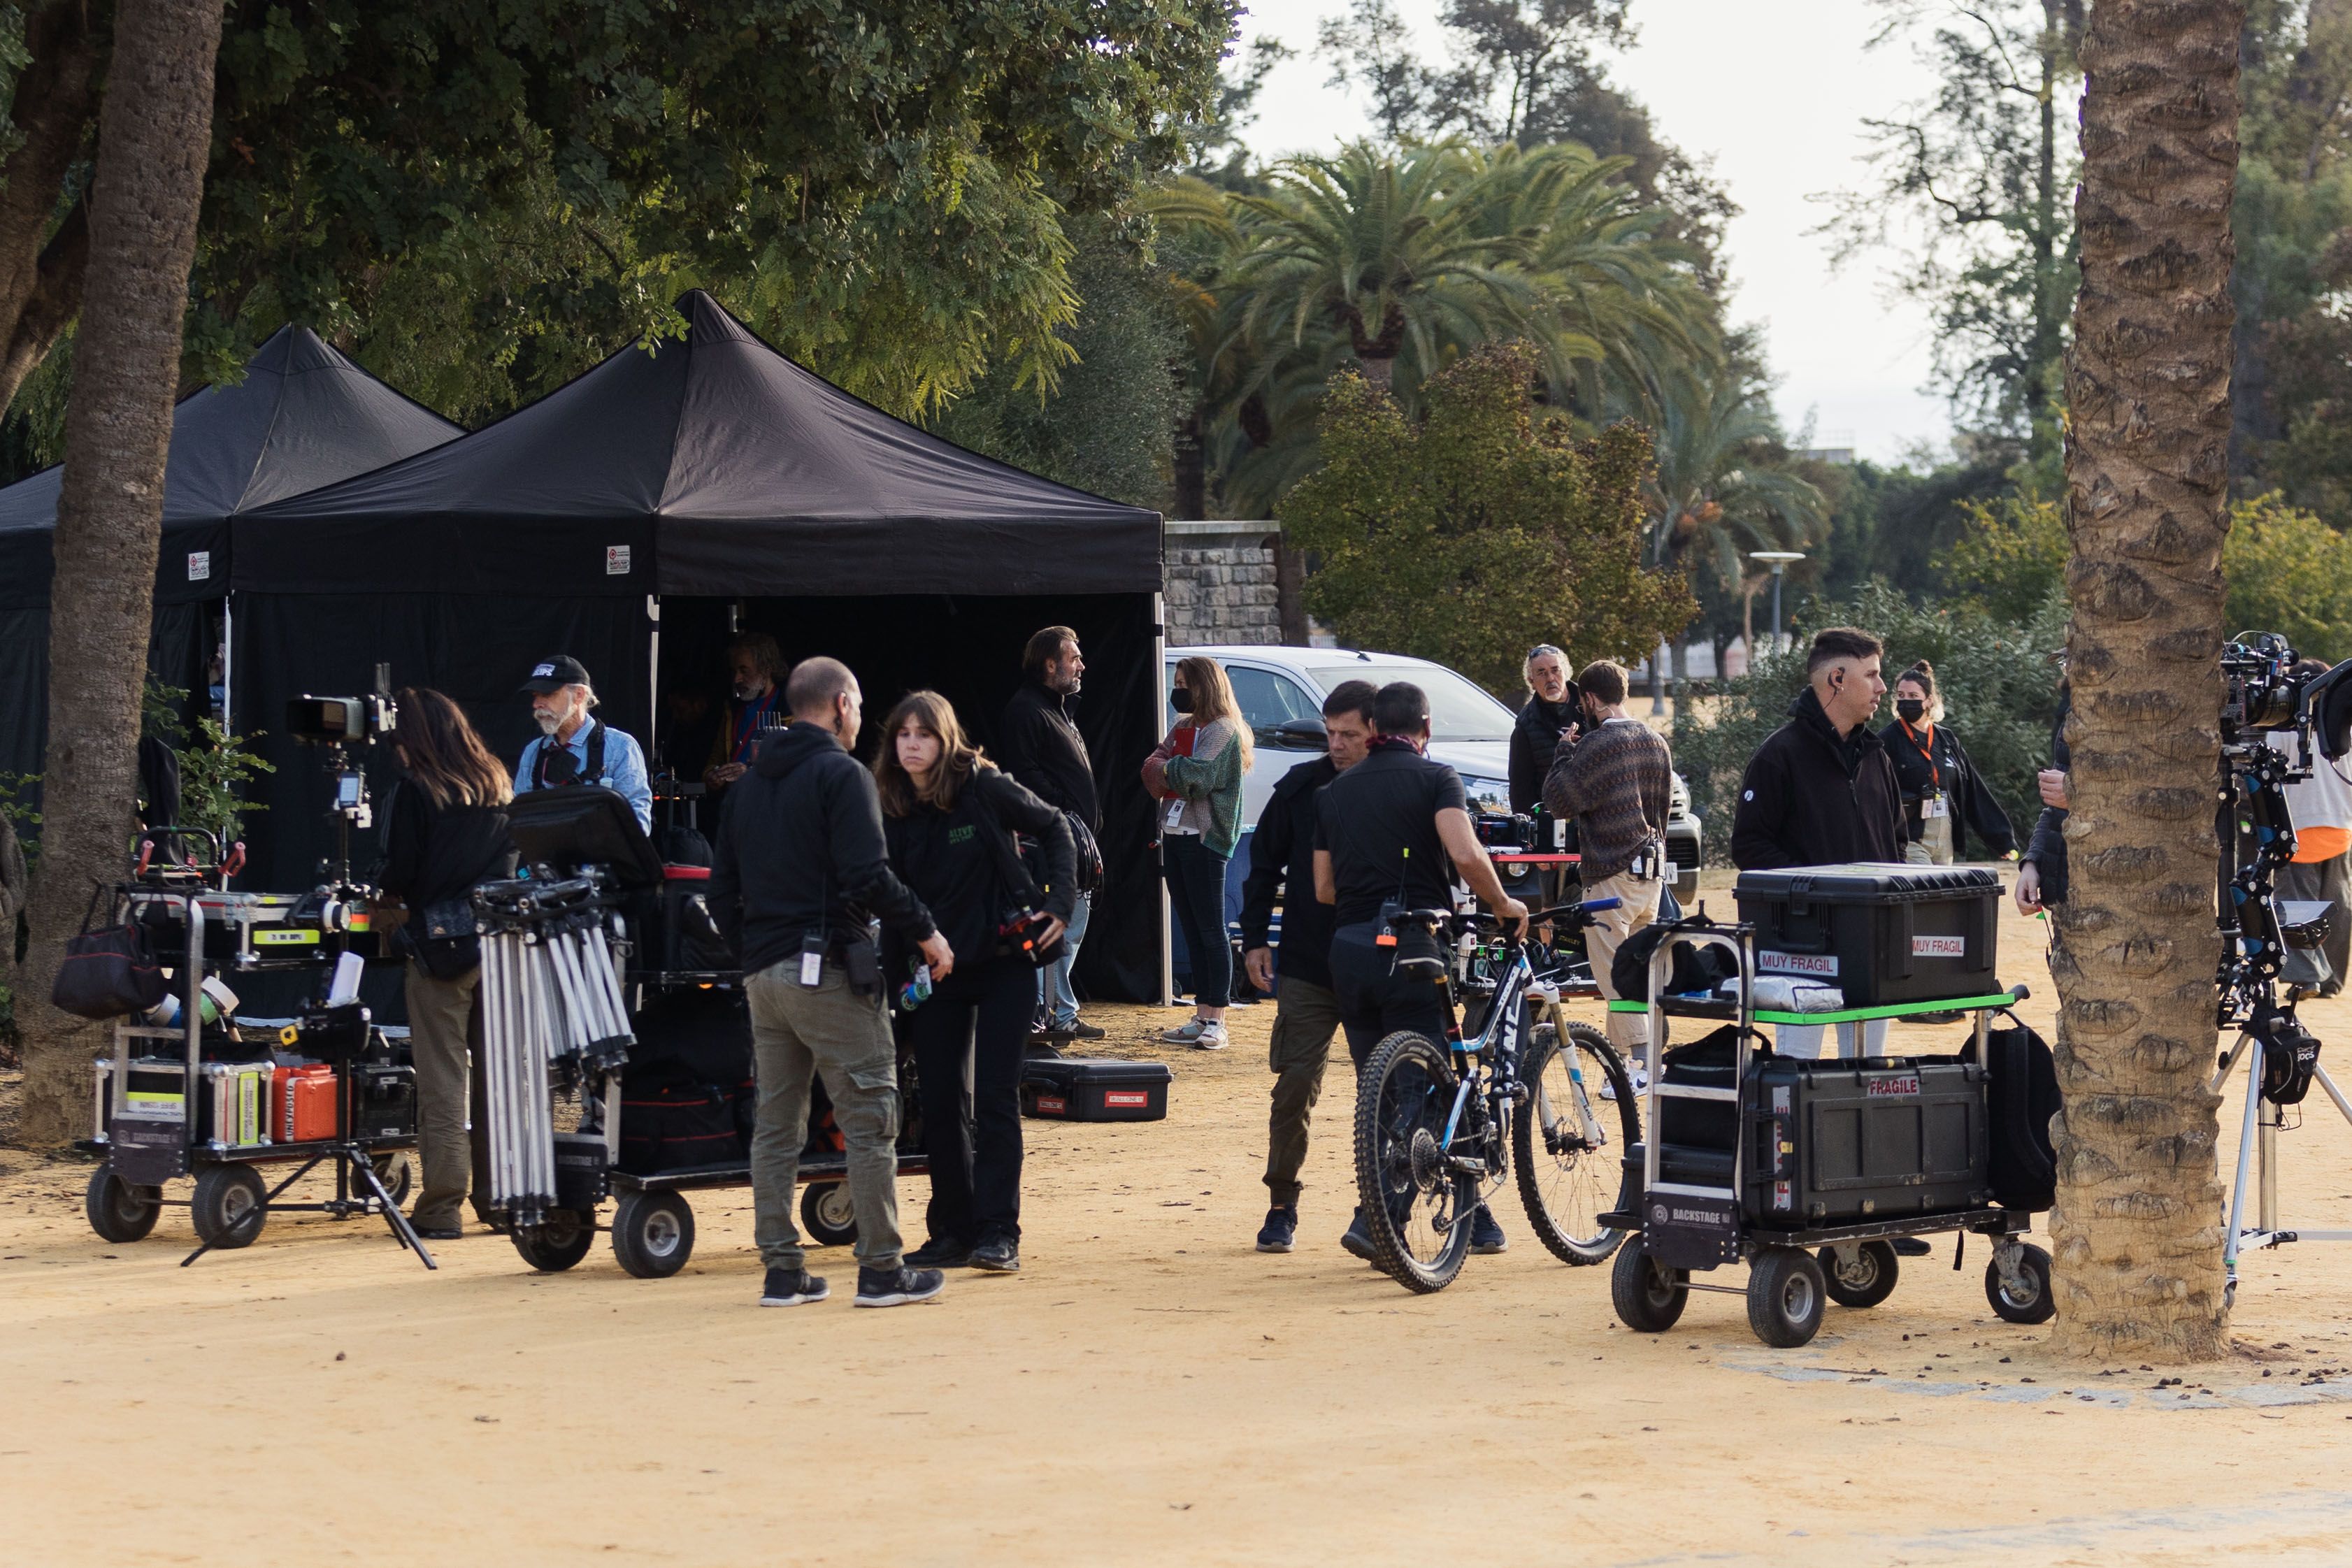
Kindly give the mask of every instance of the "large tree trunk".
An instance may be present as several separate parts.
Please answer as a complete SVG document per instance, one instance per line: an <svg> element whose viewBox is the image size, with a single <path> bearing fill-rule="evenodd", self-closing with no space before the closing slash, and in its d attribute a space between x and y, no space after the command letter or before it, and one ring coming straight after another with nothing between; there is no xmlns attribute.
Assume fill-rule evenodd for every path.
<svg viewBox="0 0 2352 1568"><path fill-rule="evenodd" d="M2084 183L2077 206L2084 273L2068 367L2069 662L2073 690L2069 901L2057 911L2058 1066L2066 1108L2057 1120L2056 1343L2081 1357L2200 1360L2223 1354L2225 1323L2215 1095L2206 1086L2215 1058L2215 862L2212 803L2218 770L2231 352L2231 209L2237 156L2239 0L2104 0L2093 9L2084 45Z"/></svg>
<svg viewBox="0 0 2352 1568"><path fill-rule="evenodd" d="M63 1143L87 1113L89 1064L100 1031L48 1007L47 998L65 939L75 930L93 887L122 875L135 802L136 755L169 435L210 130L215 68L223 14L218 0L127 0L119 9L110 90L102 111L89 230L87 304L67 418L65 477L57 516L42 855L32 904L25 991L17 997L27 1077L20 1135L29 1146Z"/></svg>

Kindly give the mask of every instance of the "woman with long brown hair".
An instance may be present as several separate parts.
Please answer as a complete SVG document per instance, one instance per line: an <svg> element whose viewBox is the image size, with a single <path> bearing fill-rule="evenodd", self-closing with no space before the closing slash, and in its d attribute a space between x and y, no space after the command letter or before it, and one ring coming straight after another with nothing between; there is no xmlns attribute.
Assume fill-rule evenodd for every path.
<svg viewBox="0 0 2352 1568"><path fill-rule="evenodd" d="M510 779L454 701L436 689L404 687L394 695L399 717L393 747L404 772L388 805L380 887L401 899L409 912L402 935L410 956L405 988L418 1103L418 1137L422 1178L411 1221L425 1239L455 1239L460 1236L460 1207L473 1181L487 1179L486 1124L480 1074L469 1070L481 1046L478 940L472 936L433 935L454 925L471 930L469 894L476 883L512 875L516 857L507 833ZM475 1213L489 1222L478 1192Z"/></svg>
<svg viewBox="0 0 2352 1568"><path fill-rule="evenodd" d="M1213 657L1197 655L1182 658L1175 666L1171 698L1177 722L1143 766L1143 782L1158 801L1164 868L1173 911L1185 943L1197 1009L1193 1020L1161 1034L1164 1040L1211 1051L1226 1048L1224 1015L1230 1001L1232 962L1225 916L1225 873L1241 832L1242 778L1254 766L1253 733L1240 713L1227 674Z"/></svg>
<svg viewBox="0 0 2352 1568"><path fill-rule="evenodd" d="M1075 848L1064 816L992 765L967 737L950 703L936 692L918 690L902 698L890 713L874 765L891 867L929 909L954 955L953 967L921 998L919 982L901 994L917 1064L931 1187L927 1242L905 1259L911 1268L974 1267L1001 1273L1018 1270L1020 1176L1024 1161L1018 1084L1037 990L1036 966L1056 955L1074 901ZM1020 863L1013 833L1033 835L1042 849L1043 874L1034 876ZM1025 936L1004 935L1008 916L1039 908L1046 918ZM913 955L892 955L894 982L913 974Z"/></svg>

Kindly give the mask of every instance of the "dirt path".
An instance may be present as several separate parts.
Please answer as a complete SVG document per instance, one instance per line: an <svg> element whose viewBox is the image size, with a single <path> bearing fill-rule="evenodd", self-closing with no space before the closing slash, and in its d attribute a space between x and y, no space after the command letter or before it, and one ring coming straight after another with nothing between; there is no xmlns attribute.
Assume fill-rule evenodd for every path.
<svg viewBox="0 0 2352 1568"><path fill-rule="evenodd" d="M253 1249L176 1268L190 1241L183 1210L134 1247L97 1242L79 1211L83 1168L0 1154L0 1493L12 1563L212 1563L259 1552L285 1563L1804 1563L2192 1564L2249 1547L2281 1563L2341 1563L2352 1496L2352 1248L2310 1245L2252 1260L2235 1318L2241 1356L2158 1388L2172 1368L2058 1364L1985 1307L1980 1243L1957 1275L1946 1240L1875 1312L1840 1312L1803 1351L1768 1352L1751 1337L1738 1297L1698 1295L1675 1333L1644 1339L1616 1324L1605 1270L1565 1270L1539 1249L1508 1201L1498 1207L1515 1245L1435 1297L1412 1297L1337 1249L1347 1210L1344 1055L1325 1092L1298 1253L1259 1256L1268 1008L1238 1010L1230 1053L1179 1053L1169 1122L1105 1129L1031 1123L1024 1273L1006 1280L957 1274L941 1303L901 1312L853 1312L847 1252L817 1255L837 1294L822 1307L758 1312L747 1195L698 1194L696 1261L670 1281L631 1281L602 1246L572 1274L534 1277L496 1237L445 1245L437 1276L417 1270L374 1224L281 1217ZM2282 1182L2289 1218L2352 1226L2352 1132L2314 1096ZM2046 1030L2052 1004L2037 930L2009 920L2003 975L2037 987L2026 1015ZM1142 1053L1167 1013L1110 1011L1120 1053ZM2310 1009L2321 1036L2352 1041L2352 1006Z"/></svg>

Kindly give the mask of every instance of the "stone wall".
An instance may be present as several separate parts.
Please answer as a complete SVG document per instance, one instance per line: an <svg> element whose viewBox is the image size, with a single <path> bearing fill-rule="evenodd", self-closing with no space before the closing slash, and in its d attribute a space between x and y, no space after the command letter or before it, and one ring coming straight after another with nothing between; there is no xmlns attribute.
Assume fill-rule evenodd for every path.
<svg viewBox="0 0 2352 1568"><path fill-rule="evenodd" d="M1282 642L1274 541L1280 529L1274 522L1171 522L1164 525L1166 643L1172 647L1214 643L1274 644Z"/></svg>

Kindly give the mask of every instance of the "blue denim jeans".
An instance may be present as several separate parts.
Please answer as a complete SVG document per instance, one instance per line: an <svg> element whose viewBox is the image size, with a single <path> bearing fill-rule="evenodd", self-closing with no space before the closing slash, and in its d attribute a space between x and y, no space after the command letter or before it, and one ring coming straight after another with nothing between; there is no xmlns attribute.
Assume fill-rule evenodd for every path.
<svg viewBox="0 0 2352 1568"><path fill-rule="evenodd" d="M1089 923L1092 896L1082 893L1075 897L1073 912L1069 918L1061 957L1037 972L1039 1009L1048 1016L1052 1029L1066 1029L1077 1020L1078 1007L1071 977L1073 966Z"/></svg>

